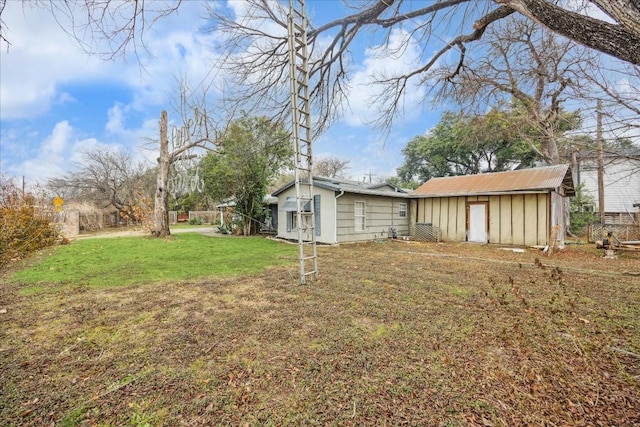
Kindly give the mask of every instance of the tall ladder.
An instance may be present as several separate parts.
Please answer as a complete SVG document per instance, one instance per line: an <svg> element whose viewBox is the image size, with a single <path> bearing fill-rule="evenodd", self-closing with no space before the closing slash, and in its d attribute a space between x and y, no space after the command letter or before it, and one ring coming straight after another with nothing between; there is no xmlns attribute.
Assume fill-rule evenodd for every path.
<svg viewBox="0 0 640 427"><path fill-rule="evenodd" d="M291 91L292 127L292 142L294 146L295 162L296 213L299 253L300 283L305 284L309 276L316 280L318 276L313 188L312 163L312 137L310 107L307 31L308 22L306 17L305 0L289 0L288 31L288 39Z"/></svg>

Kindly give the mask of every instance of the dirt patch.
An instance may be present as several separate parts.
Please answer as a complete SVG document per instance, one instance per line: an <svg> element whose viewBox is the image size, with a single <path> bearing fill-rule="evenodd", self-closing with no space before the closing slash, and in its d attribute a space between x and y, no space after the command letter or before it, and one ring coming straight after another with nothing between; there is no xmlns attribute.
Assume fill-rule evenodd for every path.
<svg viewBox="0 0 640 427"><path fill-rule="evenodd" d="M640 270L639 258L622 254L618 260L605 260L593 247L570 247L548 258L538 251L517 253L486 245L384 242L319 248L320 281L303 286L296 284L296 266L270 269L259 277L133 286L105 290L67 289L55 293L21 296L18 285L0 286L0 418L5 425L349 425L469 425L492 426L535 425L638 425L640 421L640 279L629 274Z"/></svg>

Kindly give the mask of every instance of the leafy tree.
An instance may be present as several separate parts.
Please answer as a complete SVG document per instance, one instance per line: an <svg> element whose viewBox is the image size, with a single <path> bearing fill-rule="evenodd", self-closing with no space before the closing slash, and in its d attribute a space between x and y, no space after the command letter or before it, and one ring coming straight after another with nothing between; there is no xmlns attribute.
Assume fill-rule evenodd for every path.
<svg viewBox="0 0 640 427"><path fill-rule="evenodd" d="M248 235L255 231L259 223L257 219L262 213L264 197L267 193L267 186L282 170L290 164L292 155L292 148L288 134L280 123L273 122L264 117L250 117L246 115L231 123L220 141L220 150L216 153L210 153L205 156L201 164L202 173L206 192L213 200L221 200L231 197L235 199L235 213L239 215L244 235Z"/></svg>
<svg viewBox="0 0 640 427"><path fill-rule="evenodd" d="M440 83L439 97L453 101L471 111L486 111L486 104L494 105L509 102L514 120L512 124L515 130L521 129L519 138L528 143L539 159L551 164L562 163L558 138L568 130L575 129L580 123L580 115L564 111L563 104L567 98L576 99L579 95L575 92L585 80L583 75L585 65L593 59L587 50L559 37L555 34L521 18L509 17L488 29L486 38L479 42L481 49L486 53L471 64L457 63L442 66L434 70L432 74Z"/></svg>
<svg viewBox="0 0 640 427"><path fill-rule="evenodd" d="M507 112L494 109L485 116L471 116L460 113L445 113L440 121L428 135L414 137L403 150L405 162L398 170L398 175L403 182L410 182L416 179L423 182L433 177L473 174L509 170L519 166L528 165L535 159L535 154L528 145L519 138L514 130L513 121L514 117Z"/></svg>
<svg viewBox="0 0 640 427"><path fill-rule="evenodd" d="M203 192L193 191L170 199L170 205L172 210L185 212L194 211L201 211L210 210L212 206L211 198Z"/></svg>
<svg viewBox="0 0 640 427"><path fill-rule="evenodd" d="M572 234L578 235L584 232L587 226L597 221L598 217L594 212L595 204L595 197L584 189L584 184L580 184L576 189L576 195L570 199L570 230Z"/></svg>
<svg viewBox="0 0 640 427"><path fill-rule="evenodd" d="M408 181L408 182L403 180L398 176L394 176L392 177L388 177L384 180L398 187L411 190L415 189L419 187L421 183L420 182L416 180Z"/></svg>

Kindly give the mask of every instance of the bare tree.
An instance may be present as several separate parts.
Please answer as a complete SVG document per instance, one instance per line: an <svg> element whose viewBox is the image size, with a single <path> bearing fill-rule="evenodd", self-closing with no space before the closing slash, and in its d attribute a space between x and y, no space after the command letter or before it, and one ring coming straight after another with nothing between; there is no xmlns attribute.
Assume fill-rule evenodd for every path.
<svg viewBox="0 0 640 427"><path fill-rule="evenodd" d="M314 28L309 35L315 40L318 35L336 30L326 54L328 59L342 57L355 37L369 27L387 29L420 18L423 23L415 30L415 34L429 39L442 14L448 21L454 13L461 12L464 19L463 26L469 29L467 34L461 33L445 45L435 56L439 57L447 51L481 38L486 28L492 23L514 13L519 14L561 35L593 49L603 52L632 64L640 65L640 52L637 48L640 43L640 4L633 0L581 0L583 7L595 7L607 15L608 20L597 19L582 12L568 7L576 2L559 2L547 0L496 0L481 2L474 0L441 0L427 4L402 0L371 0L357 4L355 13ZM23 0L23 6L40 7L50 10L58 22L87 52L112 57L126 52L128 48L144 47L144 36L156 21L177 12L183 0L169 0L161 2L150 0L138 0L127 2L116 0ZM251 5L260 15L285 27L279 4L262 0L250 0ZM6 35L6 24L2 19L2 13L9 0L0 0L0 40L8 42ZM95 50L96 41L108 43L105 51ZM254 35L260 35L260 30L253 29ZM215 5L212 10L222 9Z"/></svg>
<svg viewBox="0 0 640 427"><path fill-rule="evenodd" d="M63 177L51 178L46 186L56 194L64 194L66 198L78 201L89 201L101 208L112 206L120 213L130 213L135 205L139 190L144 192L147 182L145 178L148 169L141 163L135 163L127 153L114 151L102 147L83 153L83 158L77 169Z"/></svg>
<svg viewBox="0 0 640 427"><path fill-rule="evenodd" d="M447 56L456 56L455 64L466 66L474 60L467 48L483 38L487 29L511 15L518 15L595 51L603 52L634 65L640 64L640 5L630 0L582 1L583 10L571 10L554 1L542 0L499 0L479 2L472 0L443 0L426 4L399 0L375 0L355 4L353 13L330 22L310 27L307 35L311 48L311 97L316 116L316 129L321 132L341 113L348 100L352 60L350 50L358 37L369 37L371 32L380 31L385 37L382 46L376 50L377 55L395 58L410 48L415 48L421 53L406 74L375 76L377 81L385 84L390 91L382 91L383 97L373 100L380 110L378 125L386 129L400 111L411 82L425 87L439 84L430 80L433 72ZM287 114L286 81L287 72L286 8L282 3L257 0L246 0L244 16L234 16L225 8L211 8L210 13L218 31L225 37L228 54L224 61L240 90L236 95L235 101L267 108L279 115ZM591 17L583 11L588 6L597 8L609 16L607 21ZM476 57L484 54L479 48Z"/></svg>
<svg viewBox="0 0 640 427"><path fill-rule="evenodd" d="M369 0L365 2L352 2L353 14L308 28L308 39L312 48L311 72L313 106L317 113L316 127L321 130L337 117L348 102L348 91L351 73L351 49L356 39L366 37L372 40L371 32L382 32L385 42L376 54L394 58L413 45L421 51L406 79L396 79L394 75L378 76L381 81L395 81L394 96L388 98L390 105L380 105L379 125L388 126L400 109L410 81L431 85L426 76L447 55L457 56L459 64L465 64L474 57L468 51L469 46L483 38L487 29L510 15L518 15L595 51L599 51L632 65L640 65L640 3L633 0L584 0L561 2L550 0L439 0L427 4L403 0ZM288 114L286 4L276 1L248 0L242 3L247 16L233 17L228 7L208 6L215 25L212 29L220 31L229 54L219 66L227 66L232 76L247 89L231 100L241 101L247 111L253 105L259 105L263 111L272 110L275 116ZM110 58L145 47L145 35L157 21L177 12L183 0L154 1L144 0L125 2L118 0L23 0L22 6L47 8L66 32L87 52ZM2 14L9 0L0 0L0 41L8 45L7 26ZM401 42L390 43L394 35L402 35Z"/></svg>
<svg viewBox="0 0 640 427"><path fill-rule="evenodd" d="M314 163L314 174L321 176L334 178L345 178L347 170L349 169L350 159L342 159L336 156L320 157Z"/></svg>
<svg viewBox="0 0 640 427"><path fill-rule="evenodd" d="M595 60L593 52L521 18L512 16L496 24L488 30L484 40L479 41L479 48L486 53L469 63L455 63L435 68L431 74L436 81L440 82L436 99L453 100L463 107L484 113L488 105L509 104L511 112L515 114L520 125L511 126L519 139L526 141L539 158L551 164L563 162L558 145L559 138L566 132L576 128L580 123L579 115L566 112L564 108L565 100L578 98L577 91L588 83L584 77L588 66L592 68Z"/></svg>
<svg viewBox="0 0 640 427"><path fill-rule="evenodd" d="M89 54L96 55L108 60L133 52L136 56L140 50L146 50L146 35L157 21L177 12L184 0L167 0L163 1L145 0L126 1L116 0L22 0L22 6L38 8L48 10L60 26L79 46L81 50ZM2 20L2 14L9 0L0 0L0 42L5 42L8 48L11 44L6 34L7 28L6 22Z"/></svg>
<svg viewBox="0 0 640 427"><path fill-rule="evenodd" d="M215 151L224 132L219 129L215 124L212 116L207 113L206 102L206 92L193 103L194 98L185 83L181 81L179 102L176 107L180 116L181 125L173 127L171 132L169 131L168 118L167 112L163 110L160 117L158 146L159 150L156 193L154 199L154 226L152 234L157 237L165 237L170 235L168 212L169 196L171 190L170 177L173 167L173 174L177 173L175 166L182 162L189 162L196 159L199 151ZM182 169L188 173L190 177L182 176L186 179L198 179L197 175L193 176L190 168Z"/></svg>
<svg viewBox="0 0 640 427"><path fill-rule="evenodd" d="M640 136L640 67L635 67L625 63L598 60L596 67L583 64L583 74L588 83L577 93L584 102L581 111L584 116L591 119L592 124L584 130L590 134L594 134L595 116L601 114L605 143L611 148L615 148L617 142L628 138L638 140ZM598 112L597 105L601 105Z"/></svg>

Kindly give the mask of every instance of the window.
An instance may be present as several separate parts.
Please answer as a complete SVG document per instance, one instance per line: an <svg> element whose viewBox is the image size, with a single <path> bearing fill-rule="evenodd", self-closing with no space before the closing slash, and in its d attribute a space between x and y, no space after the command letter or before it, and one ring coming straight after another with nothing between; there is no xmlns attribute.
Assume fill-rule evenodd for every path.
<svg viewBox="0 0 640 427"><path fill-rule="evenodd" d="M297 231L298 227L298 221L297 212L293 211L288 213L288 224L287 231ZM307 216L303 216L302 228L304 229L308 228L308 224L307 221L308 217Z"/></svg>
<svg viewBox="0 0 640 427"><path fill-rule="evenodd" d="M297 222L297 213L294 211L293 211L289 213L290 217L290 222L291 226L289 231L293 230L297 230L298 227Z"/></svg>
<svg viewBox="0 0 640 427"><path fill-rule="evenodd" d="M365 231L366 223L365 219L366 210L366 206L364 201L355 201L355 231Z"/></svg>
<svg viewBox="0 0 640 427"><path fill-rule="evenodd" d="M297 202L295 197L287 197L282 205L279 209L286 211L287 215L287 231L290 232L296 230L296 232L298 227L297 220ZM310 212L310 202L306 201L303 206L303 212ZM318 195L313 197L319 197ZM317 210L317 211L319 215L319 210Z"/></svg>
<svg viewBox="0 0 640 427"><path fill-rule="evenodd" d="M402 218L406 218L407 216L407 203L400 203L399 206L399 217Z"/></svg>
<svg viewBox="0 0 640 427"><path fill-rule="evenodd" d="M581 207L580 212L591 212L591 213L595 212L595 206L591 204L582 204Z"/></svg>

